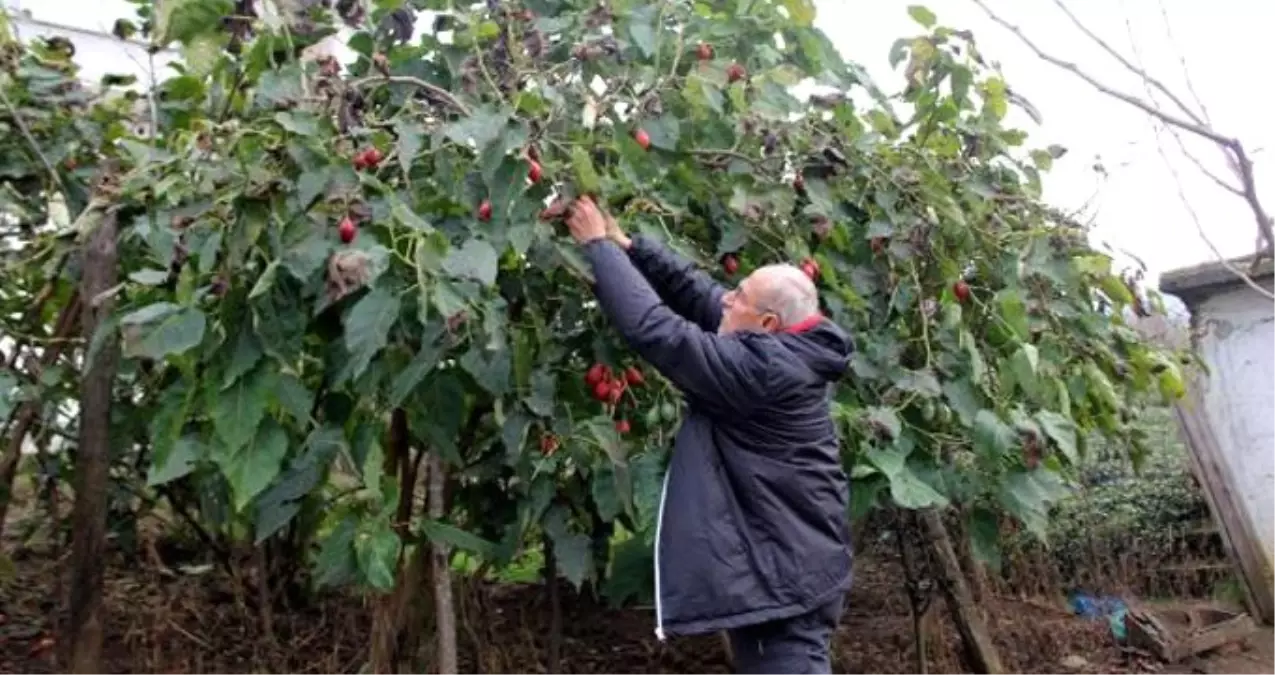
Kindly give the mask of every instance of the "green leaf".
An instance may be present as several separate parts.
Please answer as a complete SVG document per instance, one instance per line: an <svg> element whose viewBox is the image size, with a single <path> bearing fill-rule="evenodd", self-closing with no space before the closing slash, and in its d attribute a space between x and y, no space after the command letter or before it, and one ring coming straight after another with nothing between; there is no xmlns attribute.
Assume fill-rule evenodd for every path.
<svg viewBox="0 0 1275 675"><path fill-rule="evenodd" d="M1005 289L997 294L1001 320L1015 333L1019 340L1026 342L1030 336L1030 331L1025 302L1019 293L1011 289Z"/></svg>
<svg viewBox="0 0 1275 675"><path fill-rule="evenodd" d="M559 571L578 591L587 577L592 566L592 555L590 538L584 534L563 534L553 539L554 543L554 552L557 560Z"/></svg>
<svg viewBox="0 0 1275 675"><path fill-rule="evenodd" d="M288 449L288 436L286 430L273 420L268 419L260 426L254 442L250 447L242 448L222 470L232 490L235 511L241 511L259 494L266 489L278 474Z"/></svg>
<svg viewBox="0 0 1275 675"><path fill-rule="evenodd" d="M628 13L626 24L629 37L646 58L651 58L655 52L655 6L644 5L633 8Z"/></svg>
<svg viewBox="0 0 1275 675"><path fill-rule="evenodd" d="M615 429L614 424L609 417L591 418L586 424L600 446L606 453L614 464L624 464L628 458L618 433Z"/></svg>
<svg viewBox="0 0 1275 675"><path fill-rule="evenodd" d="M351 356L345 370L352 380L361 375L377 354L387 343L390 330L397 320L400 310L400 301L395 293L383 287L378 287L369 292L350 310L343 320L345 345Z"/></svg>
<svg viewBox="0 0 1275 675"><path fill-rule="evenodd" d="M866 453L867 459L875 465L888 480L892 499L902 508L917 509L933 506L946 506L949 500L924 481L908 466L907 453L896 449L886 451L873 448Z"/></svg>
<svg viewBox="0 0 1275 675"><path fill-rule="evenodd" d="M199 460L203 457L204 447L197 436L189 435L180 438L176 441L162 459L162 465L152 464L148 473L147 483L148 487L154 487L166 484L190 474L195 468Z"/></svg>
<svg viewBox="0 0 1275 675"><path fill-rule="evenodd" d="M532 412L541 417L548 417L553 414L556 398L555 390L556 381L552 372L542 368L535 371L532 376L530 396L524 399L527 406Z"/></svg>
<svg viewBox="0 0 1275 675"><path fill-rule="evenodd" d="M603 464L595 469L592 476L591 493L599 517L605 522L610 522L624 510L619 497L616 484L617 476L613 466L609 464Z"/></svg>
<svg viewBox="0 0 1275 675"><path fill-rule="evenodd" d="M438 364L443 353L442 347L437 341L445 328L440 324L429 330L422 337L420 350L410 363L395 378L391 386L390 405L396 407L404 401L420 383Z"/></svg>
<svg viewBox="0 0 1275 675"><path fill-rule="evenodd" d="M577 145L572 147L571 154L571 162L575 177L577 193L585 195L592 194L599 192L601 188L601 182L588 150L582 146Z"/></svg>
<svg viewBox="0 0 1275 675"><path fill-rule="evenodd" d="M137 325L149 323L172 315L182 310L182 306L167 302L158 302L134 311L120 318L120 325Z"/></svg>
<svg viewBox="0 0 1275 675"><path fill-rule="evenodd" d="M198 309L188 308L170 316L146 333L142 340L128 351L131 356L159 360L171 354L181 354L199 345L203 340L207 323L204 313Z"/></svg>
<svg viewBox="0 0 1275 675"><path fill-rule="evenodd" d="M1047 535L1048 513L1050 505L1068 494L1068 490L1055 473L1042 467L1030 472L1019 471L1010 474L1001 485L998 494L1001 503L1007 511L1019 519L1030 532L1044 542Z"/></svg>
<svg viewBox="0 0 1275 675"><path fill-rule="evenodd" d="M448 524L431 520L425 520L422 525L421 532L429 541L446 545L453 548L469 552L485 558L491 558L495 556L499 548L497 544Z"/></svg>
<svg viewBox="0 0 1275 675"><path fill-rule="evenodd" d="M371 586L384 591L393 590L401 545L401 540L395 532L387 527L381 527L372 533L358 537L354 544L359 565L365 579Z"/></svg>
<svg viewBox="0 0 1275 675"><path fill-rule="evenodd" d="M1011 358L1010 365L1015 378L1024 391L1029 393L1034 391L1036 386L1039 364L1039 354L1037 349L1034 345L1023 343Z"/></svg>
<svg viewBox="0 0 1275 675"><path fill-rule="evenodd" d="M928 370L919 370L915 371L903 370L895 378L894 383L900 390L921 395L927 397L936 397L940 395L941 389L938 381L934 374Z"/></svg>
<svg viewBox="0 0 1275 675"><path fill-rule="evenodd" d="M232 454L247 444L257 434L257 429L265 415L271 389L276 381L263 369L259 369L240 379L224 391L218 393L211 411L213 426L217 436L225 447L225 451Z"/></svg>
<svg viewBox="0 0 1275 675"><path fill-rule="evenodd" d="M1041 410L1035 414L1034 418L1044 432L1056 445L1072 465L1076 465L1080 461L1077 444L1077 429L1073 420L1056 412L1045 410Z"/></svg>
<svg viewBox="0 0 1275 675"><path fill-rule="evenodd" d="M983 407L982 399L973 385L966 379L944 381L942 388L944 396L952 410L956 412L963 425L971 428L974 424L975 418Z"/></svg>
<svg viewBox="0 0 1275 675"><path fill-rule="evenodd" d="M510 116L510 111L506 109L494 109L489 106L475 111L468 117L449 124L443 131L444 135L451 140L466 147L472 141L476 149L480 153L500 136Z"/></svg>
<svg viewBox="0 0 1275 675"><path fill-rule="evenodd" d="M866 416L868 421L873 424L878 425L888 431L891 438L898 438L902 428L902 423L897 414L893 409L886 407L871 407L866 410Z"/></svg>
<svg viewBox="0 0 1275 675"><path fill-rule="evenodd" d="M912 19L925 28L929 29L933 27L937 21L936 15L930 10L924 6L920 5L910 5L907 9L909 15Z"/></svg>
<svg viewBox="0 0 1275 675"><path fill-rule="evenodd" d="M1013 429L1000 419L994 410L984 409L978 412L974 419L973 432L975 449L986 457L1002 457L1009 453L1016 440L1016 435Z"/></svg>
<svg viewBox="0 0 1275 675"><path fill-rule="evenodd" d="M487 241L480 239L470 239L461 248L452 250L442 264L444 271L455 277L471 279L479 282L485 286L491 286L495 281L498 273L499 257L494 247Z"/></svg>
<svg viewBox="0 0 1275 675"><path fill-rule="evenodd" d="M358 569L358 563L354 547L354 541L356 533L356 518L346 515L323 541L316 559L314 571L314 582L317 588L338 586L352 581Z"/></svg>
<svg viewBox="0 0 1275 675"><path fill-rule="evenodd" d="M398 157L403 173L410 173L412 162L423 146L423 127L401 119L396 122L395 133L398 139Z"/></svg>
<svg viewBox="0 0 1275 675"><path fill-rule="evenodd" d="M798 27L805 27L809 26L814 22L816 15L816 9L814 0L783 0L784 6L792 20Z"/></svg>

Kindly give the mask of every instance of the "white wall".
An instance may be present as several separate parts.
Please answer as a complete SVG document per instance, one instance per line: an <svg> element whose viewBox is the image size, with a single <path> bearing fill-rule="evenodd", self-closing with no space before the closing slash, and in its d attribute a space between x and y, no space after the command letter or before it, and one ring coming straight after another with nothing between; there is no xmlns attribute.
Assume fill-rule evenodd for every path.
<svg viewBox="0 0 1275 675"><path fill-rule="evenodd" d="M118 18L136 19L131 5L123 0L1 0L8 11L18 39L27 40L39 37L61 36L70 40L76 48L75 61L81 69L81 76L86 82L96 83L106 74L133 75L138 79L137 89L145 89L153 77L158 82L174 74L166 65L177 57L171 49L154 54L153 63L144 42L119 40L110 31Z"/></svg>
<svg viewBox="0 0 1275 675"><path fill-rule="evenodd" d="M1194 312L1200 332L1199 341L1200 354L1210 370L1201 392L1207 417L1235 482L1236 495L1259 538L1268 571L1275 556L1275 362L1275 304L1244 286L1236 284L1229 289L1200 301Z"/></svg>

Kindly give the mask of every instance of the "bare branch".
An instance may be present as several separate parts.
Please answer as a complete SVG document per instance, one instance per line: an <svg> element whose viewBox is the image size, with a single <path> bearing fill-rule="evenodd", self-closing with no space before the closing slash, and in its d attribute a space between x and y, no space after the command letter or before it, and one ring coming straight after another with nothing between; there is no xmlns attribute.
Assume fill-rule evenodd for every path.
<svg viewBox="0 0 1275 675"><path fill-rule="evenodd" d="M1179 129L1165 124L1165 129L1170 132L1176 142L1181 153L1196 166L1199 171L1224 190L1242 198L1245 197L1242 190L1227 182L1207 168L1199 158L1187 148ZM1131 19L1126 14L1125 19L1126 30L1133 55L1138 67L1135 72L1139 73L1147 71L1134 33ZM1159 107L1159 102L1156 98L1152 85L1152 81L1148 79L1142 79L1143 85L1148 97ZM1234 171L1234 163L1228 153L1223 148L1223 154ZM1185 58L1181 57L1182 68L1186 69ZM1201 111L1206 109L1201 103ZM1167 13L1164 17L1167 23ZM1157 133L1157 142L1159 137Z"/></svg>
<svg viewBox="0 0 1275 675"><path fill-rule="evenodd" d="M374 76L363 78L352 83L352 87L360 88L385 84L408 84L424 90L438 99L448 104L461 113L468 116L470 112L467 106L454 97L450 92L438 86L416 77L395 75L397 76Z"/></svg>
<svg viewBox="0 0 1275 675"><path fill-rule="evenodd" d="M1208 124L1212 124L1208 109L1196 91L1187 64L1185 56L1180 49L1177 49L1177 43L1169 19L1165 3L1161 0L1159 4L1167 38L1178 53L1179 60L1188 91L1199 108L1204 119Z"/></svg>
<svg viewBox="0 0 1275 675"><path fill-rule="evenodd" d="M1260 260L1263 254L1269 256L1275 253L1275 237L1272 233L1272 221L1257 195L1252 163L1240 141L1221 134L1207 125L1168 113L1142 98L1109 87L1076 65L1044 51L1017 26L1009 22L991 10L983 0L970 0L976 5L994 22L1012 33L1041 59L1080 78L1101 93L1126 103L1142 111L1160 122L1189 132L1218 144L1224 151L1242 185L1242 194L1252 210L1259 234L1259 241L1264 243L1254 261ZM1148 82L1154 82L1149 75L1129 64L1130 69Z"/></svg>
<svg viewBox="0 0 1275 675"><path fill-rule="evenodd" d="M1078 29L1131 72L1140 78L1146 85L1160 91L1193 121L1200 125L1207 125L1206 121L1186 104L1160 81L1143 68L1137 67L1120 53L1092 31L1075 16L1062 0L1053 0L1054 4L1065 14Z"/></svg>

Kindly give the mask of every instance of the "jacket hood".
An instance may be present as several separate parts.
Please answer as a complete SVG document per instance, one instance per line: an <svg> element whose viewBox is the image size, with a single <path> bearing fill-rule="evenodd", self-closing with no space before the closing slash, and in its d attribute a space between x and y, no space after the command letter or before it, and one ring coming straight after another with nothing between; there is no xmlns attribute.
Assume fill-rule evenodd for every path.
<svg viewBox="0 0 1275 675"><path fill-rule="evenodd" d="M816 374L830 382L840 379L849 366L850 358L855 349L853 338L839 326L825 317L805 325L799 324L782 334L782 340L792 353Z"/></svg>

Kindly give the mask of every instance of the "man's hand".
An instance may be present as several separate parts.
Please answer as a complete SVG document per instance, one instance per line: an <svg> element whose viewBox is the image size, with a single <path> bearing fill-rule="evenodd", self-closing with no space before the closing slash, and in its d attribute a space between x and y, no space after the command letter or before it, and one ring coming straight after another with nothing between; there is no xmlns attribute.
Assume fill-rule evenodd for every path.
<svg viewBox="0 0 1275 675"><path fill-rule="evenodd" d="M573 237L578 244L585 244L594 240L606 238L608 234L608 219L589 196L585 196L577 199L567 215L567 225Z"/></svg>

